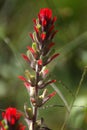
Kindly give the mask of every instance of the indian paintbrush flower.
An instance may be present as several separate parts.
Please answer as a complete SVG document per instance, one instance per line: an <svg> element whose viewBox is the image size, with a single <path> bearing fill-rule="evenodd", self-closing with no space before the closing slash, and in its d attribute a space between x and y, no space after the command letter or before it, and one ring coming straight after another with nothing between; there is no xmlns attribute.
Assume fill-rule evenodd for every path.
<svg viewBox="0 0 87 130"><path fill-rule="evenodd" d="M2 113L2 116L4 120L6 120L7 123L13 125L20 119L21 115L22 114L18 112L16 108L8 107L10 108L7 108L5 112Z"/></svg>
<svg viewBox="0 0 87 130"><path fill-rule="evenodd" d="M53 39L55 35L57 32L58 31L53 28L55 28L54 24L56 20L56 17L53 17L52 14L52 10L48 8L42 8L38 14L38 18L36 20L35 18L33 19L34 25L34 32L29 34L32 40L32 46L27 46L27 51L26 55L24 54L22 54L23 59L27 62L34 72L33 74L27 70L25 72L25 77L21 76L18 77L23 81L26 88L29 94L30 98L30 100L32 108L24 107L25 111L26 118L25 119L28 125L29 129L30 130L36 130L36 125L35 127L37 120L37 113L38 107L40 107L44 105L51 97L55 96L56 92L54 92L48 95L46 87L50 84L56 82L56 80L51 80L47 79L47 75L49 71L46 66L54 59L58 56L59 56L59 53L55 54L55 49L52 47L56 44L53 41ZM43 92L41 96L39 93L39 92L42 88L43 90ZM32 115L33 116L29 116L29 115L30 113L32 113ZM40 128L37 129L40 130Z"/></svg>
<svg viewBox="0 0 87 130"><path fill-rule="evenodd" d="M16 109L17 108L10 107L8 108L3 112L2 113L2 117L3 119L1 123L0 121L0 127L1 129L0 130L14 130L12 129L17 130L25 130L25 126L21 123L22 124L18 123L18 122L22 115L23 114Z"/></svg>

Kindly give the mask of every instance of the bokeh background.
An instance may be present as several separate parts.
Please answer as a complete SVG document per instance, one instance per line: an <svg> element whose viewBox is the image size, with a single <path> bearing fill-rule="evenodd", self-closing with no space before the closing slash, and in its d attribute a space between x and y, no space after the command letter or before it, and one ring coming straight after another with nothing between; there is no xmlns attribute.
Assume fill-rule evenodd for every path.
<svg viewBox="0 0 87 130"><path fill-rule="evenodd" d="M26 102L30 107L29 101L29 97L27 92L21 81L16 77L23 74L25 68L30 68L26 64L22 59L20 55L26 52L26 46L31 44L31 40L28 33L33 31L33 24L32 19L37 17L37 15L40 9L46 7L53 9L53 15L57 15L56 29L59 30L54 40L56 44L56 51L60 53L59 57L49 65L50 73L52 78L57 80L56 84L55 84L62 93L65 99L69 105L73 102L74 103L70 114L67 114L67 110L61 98L57 95L51 100L45 106L54 105L58 105L55 107L49 107L44 109L40 109L38 114L40 118L44 116L45 122L48 126L54 130L87 130L87 110L86 106L87 102L87 76L86 72L87 60L87 1L85 0L28 0L0 0L0 110L1 114L2 110L10 106L16 107L23 112L23 107ZM75 97L79 84L81 83L80 89ZM49 87L49 92L54 90L52 87ZM65 125L64 124L65 118L67 118ZM63 124L65 127L63 129ZM59 106L63 105L64 107ZM1 115L0 118L1 120Z"/></svg>

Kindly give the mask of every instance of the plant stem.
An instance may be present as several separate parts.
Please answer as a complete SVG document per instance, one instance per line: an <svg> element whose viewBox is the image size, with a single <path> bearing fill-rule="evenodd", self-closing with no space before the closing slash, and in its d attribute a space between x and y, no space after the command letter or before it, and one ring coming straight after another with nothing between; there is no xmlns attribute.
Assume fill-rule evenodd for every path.
<svg viewBox="0 0 87 130"><path fill-rule="evenodd" d="M32 130L36 130L33 128L35 128L35 124L37 119L37 114L38 110L37 103L34 107L33 105L33 123L32 121L33 125L32 123L33 127L32 125ZM38 64L36 66L36 80L35 93L35 97L37 100L38 94L38 79L39 75Z"/></svg>

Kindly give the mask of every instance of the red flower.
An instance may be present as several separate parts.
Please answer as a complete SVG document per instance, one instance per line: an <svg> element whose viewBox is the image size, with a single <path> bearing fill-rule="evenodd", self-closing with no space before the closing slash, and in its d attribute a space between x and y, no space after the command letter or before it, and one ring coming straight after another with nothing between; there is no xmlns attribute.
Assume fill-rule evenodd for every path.
<svg viewBox="0 0 87 130"><path fill-rule="evenodd" d="M39 19L42 23L43 26L45 26L50 19L51 21L52 14L52 10L48 8L42 8L44 9L40 9L40 11L38 15Z"/></svg>
<svg viewBox="0 0 87 130"><path fill-rule="evenodd" d="M38 65L42 65L42 60L41 59L37 61L38 63Z"/></svg>
<svg viewBox="0 0 87 130"><path fill-rule="evenodd" d="M45 40L46 36L46 33L43 32L41 35L41 39L44 40Z"/></svg>
<svg viewBox="0 0 87 130"><path fill-rule="evenodd" d="M2 116L7 122L8 123L11 125L15 125L16 122L20 119L21 115L17 110L18 109L10 107L8 108L7 108L5 112L2 113Z"/></svg>

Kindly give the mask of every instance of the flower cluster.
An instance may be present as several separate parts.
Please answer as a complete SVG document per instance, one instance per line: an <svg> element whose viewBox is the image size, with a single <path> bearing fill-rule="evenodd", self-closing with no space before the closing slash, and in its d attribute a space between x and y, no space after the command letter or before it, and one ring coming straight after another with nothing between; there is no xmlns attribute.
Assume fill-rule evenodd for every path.
<svg viewBox="0 0 87 130"><path fill-rule="evenodd" d="M32 47L28 46L27 47L27 55L23 54L22 55L23 59L27 62L34 71L34 72L33 76L30 71L29 73L29 70L25 70L25 77L23 76L19 76L19 78L23 81L26 88L28 92L30 97L30 101L32 105L33 109L25 107L26 114L27 120L29 120L34 123L33 126L33 130L35 130L34 128L35 128L34 124L36 124L36 118L37 108L40 107L52 97L57 93L55 92L54 92L50 94L47 93L47 89L46 86L56 81L57 80L49 80L48 77L49 70L47 69L47 65L55 58L59 55L59 53L55 54L54 55L55 51L53 48L53 47L55 44L53 41L53 39L55 35L57 32L57 30L54 30L54 24L56 20L56 17L52 17L52 10L48 8L45 8L41 9L38 15L38 17L37 19L33 19L34 25L34 32L29 34L32 40ZM43 93L40 95L39 96L39 92L42 88L43 89ZM35 112L34 110L35 107ZM28 124L29 126L29 121Z"/></svg>
<svg viewBox="0 0 87 130"><path fill-rule="evenodd" d="M25 130L25 126L21 123L22 124L18 123L18 122L20 118L22 115L20 112L18 112L16 108L8 107L10 108L7 108L3 113L2 111L2 116L3 120L1 121L0 122L0 130Z"/></svg>

